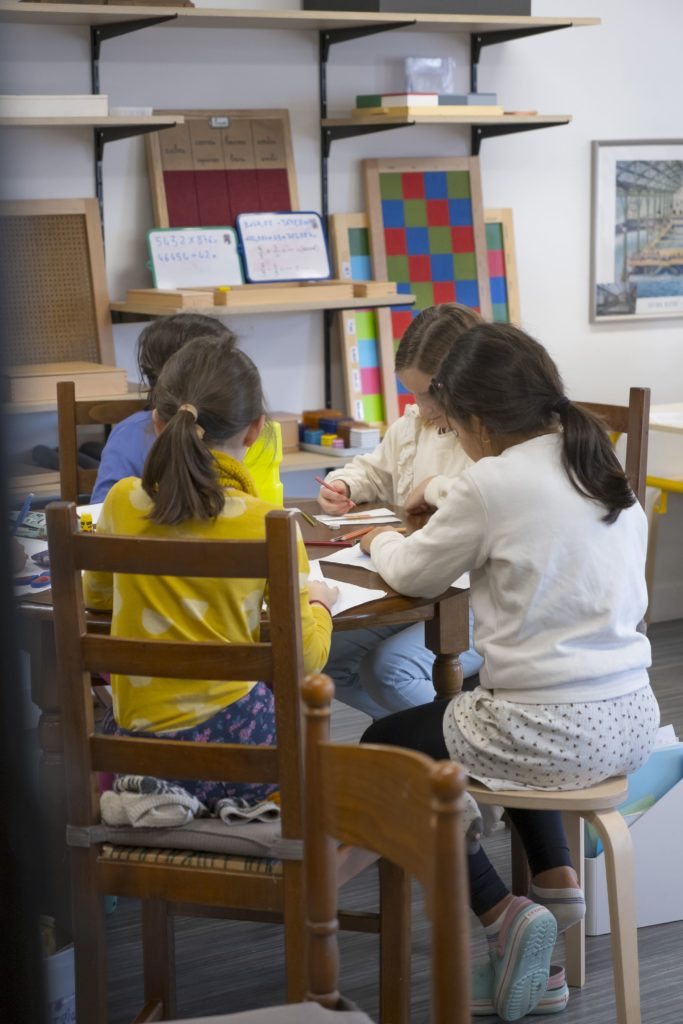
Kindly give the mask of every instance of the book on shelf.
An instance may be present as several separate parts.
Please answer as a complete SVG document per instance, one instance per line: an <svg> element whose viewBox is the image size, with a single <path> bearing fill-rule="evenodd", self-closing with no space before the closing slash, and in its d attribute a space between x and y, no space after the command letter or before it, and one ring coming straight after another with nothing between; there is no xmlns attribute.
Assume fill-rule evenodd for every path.
<svg viewBox="0 0 683 1024"><path fill-rule="evenodd" d="M128 383L125 369L116 367L82 361L18 365L4 368L5 385L4 390L7 401L20 404L56 401L56 386L59 381L70 380L75 383L76 398L118 397L128 395Z"/></svg>
<svg viewBox="0 0 683 1024"><path fill-rule="evenodd" d="M497 93L468 93L466 94L439 94L438 101L438 105L443 106L457 105L476 106L497 105Z"/></svg>
<svg viewBox="0 0 683 1024"><path fill-rule="evenodd" d="M491 116L501 116L504 112L502 107L497 105L476 106L456 105L449 106L421 107L406 106L390 107L356 108L352 111L352 116L360 119L373 116L382 117L442 117L445 121L448 117L463 116L473 118Z"/></svg>
<svg viewBox="0 0 683 1024"><path fill-rule="evenodd" d="M439 94L435 92L429 93L418 93L399 92L395 93L356 95L356 107L361 108L404 106L438 106L439 100Z"/></svg>
<svg viewBox="0 0 683 1024"><path fill-rule="evenodd" d="M38 117L69 117L73 116L94 117L108 117L108 96L101 94L86 95L0 95L0 116L21 118Z"/></svg>

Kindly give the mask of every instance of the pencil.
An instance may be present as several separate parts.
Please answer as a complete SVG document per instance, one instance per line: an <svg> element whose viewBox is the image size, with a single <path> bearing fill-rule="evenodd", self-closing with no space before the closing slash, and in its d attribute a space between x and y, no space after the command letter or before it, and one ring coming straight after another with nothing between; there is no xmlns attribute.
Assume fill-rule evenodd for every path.
<svg viewBox="0 0 683 1024"><path fill-rule="evenodd" d="M389 525L387 524L379 524L378 527L370 526L363 527L340 536L341 541L359 538L383 525ZM405 527L392 527L396 532L405 533L406 529Z"/></svg>
<svg viewBox="0 0 683 1024"><path fill-rule="evenodd" d="M299 512L308 524L315 527L320 525L312 516L299 508Z"/></svg>
<svg viewBox="0 0 683 1024"><path fill-rule="evenodd" d="M344 542L342 539L333 541L329 540L310 540L304 542L305 547L316 547L321 546L339 548L350 547L355 546L350 542Z"/></svg>
<svg viewBox="0 0 683 1024"><path fill-rule="evenodd" d="M327 484L324 479L316 475L313 479L317 482L322 486L339 496L345 497L341 493L334 488ZM350 507L356 507L356 503L346 496L346 500Z"/></svg>
<svg viewBox="0 0 683 1024"><path fill-rule="evenodd" d="M33 493L29 493L24 500L24 501L16 519L13 524L11 531L12 536L16 535L18 529L26 518L30 509L34 495Z"/></svg>

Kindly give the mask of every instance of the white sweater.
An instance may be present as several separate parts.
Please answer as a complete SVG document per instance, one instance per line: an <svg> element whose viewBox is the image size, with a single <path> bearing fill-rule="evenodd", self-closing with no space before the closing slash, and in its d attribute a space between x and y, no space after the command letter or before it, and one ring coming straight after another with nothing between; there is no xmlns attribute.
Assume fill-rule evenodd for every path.
<svg viewBox="0 0 683 1024"><path fill-rule="evenodd" d="M438 506L455 478L472 464L453 433L439 434L437 428L423 420L416 405L409 405L402 416L389 427L380 445L372 453L355 457L343 467L330 473L325 478L327 482L340 479L348 485L351 498L356 502L385 501L402 506L412 489L428 477L435 477L428 486L425 497L429 504Z"/></svg>
<svg viewBox="0 0 683 1024"><path fill-rule="evenodd" d="M523 703L564 703L604 699L633 692L648 683L647 668L651 662L649 640L636 629L648 607L644 573L647 537L646 517L639 503L623 511L612 526L601 521L605 507L580 495L571 484L561 463L562 435L554 434L537 437L475 464L452 483L441 507L422 530L406 538L396 533L380 534L372 543L371 554L378 571L395 590L413 596L437 596L464 571L471 570L471 597L475 623L474 644L486 661L480 673L481 685L512 701Z"/></svg>

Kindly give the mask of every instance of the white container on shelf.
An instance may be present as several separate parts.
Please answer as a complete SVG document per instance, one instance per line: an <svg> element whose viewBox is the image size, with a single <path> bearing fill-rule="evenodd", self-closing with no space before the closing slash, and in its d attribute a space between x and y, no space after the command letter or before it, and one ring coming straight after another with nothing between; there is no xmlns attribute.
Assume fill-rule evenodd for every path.
<svg viewBox="0 0 683 1024"><path fill-rule="evenodd" d="M101 94L85 95L0 95L0 116L21 118L38 117L68 117L73 116L96 117L108 116L108 96Z"/></svg>

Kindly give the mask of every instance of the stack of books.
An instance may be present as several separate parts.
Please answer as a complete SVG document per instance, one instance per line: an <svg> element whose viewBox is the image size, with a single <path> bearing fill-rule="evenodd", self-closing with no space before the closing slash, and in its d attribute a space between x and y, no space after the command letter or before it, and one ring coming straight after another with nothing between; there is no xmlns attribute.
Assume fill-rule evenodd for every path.
<svg viewBox="0 0 683 1024"><path fill-rule="evenodd" d="M353 116L360 117L372 115L407 116L427 114L431 116L440 115L445 117L458 115L483 116L497 116L503 114L503 108L497 104L497 97L495 93L479 93L457 94L421 93L400 92L392 93L361 95L356 96L356 107L353 111Z"/></svg>

